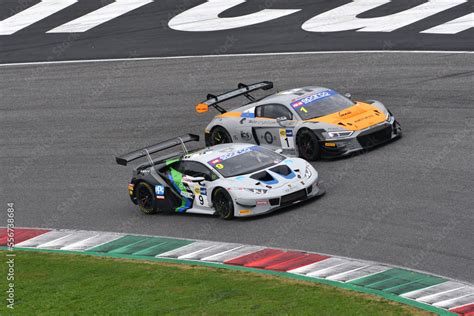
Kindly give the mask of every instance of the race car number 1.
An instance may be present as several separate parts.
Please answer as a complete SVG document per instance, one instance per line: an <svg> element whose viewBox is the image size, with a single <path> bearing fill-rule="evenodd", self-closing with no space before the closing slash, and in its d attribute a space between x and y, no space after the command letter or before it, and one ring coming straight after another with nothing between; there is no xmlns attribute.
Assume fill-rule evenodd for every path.
<svg viewBox="0 0 474 316"><path fill-rule="evenodd" d="M280 137L282 149L293 149L294 147L294 143L293 130L291 129L280 129Z"/></svg>

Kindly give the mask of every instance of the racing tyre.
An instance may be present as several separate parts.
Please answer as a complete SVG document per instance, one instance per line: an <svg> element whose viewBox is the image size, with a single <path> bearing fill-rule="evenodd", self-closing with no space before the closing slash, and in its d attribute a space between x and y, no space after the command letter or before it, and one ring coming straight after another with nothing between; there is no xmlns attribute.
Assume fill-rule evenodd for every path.
<svg viewBox="0 0 474 316"><path fill-rule="evenodd" d="M227 220L233 219L234 215L234 208L233 201L230 195L225 189L221 188L218 188L214 191L212 201L215 209L220 218Z"/></svg>
<svg viewBox="0 0 474 316"><path fill-rule="evenodd" d="M139 208L143 213L148 214L155 214L157 211L157 207L153 189L148 183L144 182L140 182L137 186L135 190L135 194Z"/></svg>
<svg viewBox="0 0 474 316"><path fill-rule="evenodd" d="M219 144L228 143L232 143L232 139L231 136L225 128L218 126L214 128L213 128L210 135L210 144L211 146Z"/></svg>
<svg viewBox="0 0 474 316"><path fill-rule="evenodd" d="M320 157L320 152L319 141L316 135L310 130L305 129L298 133L297 138L297 144L299 155L303 159L310 161L318 160Z"/></svg>

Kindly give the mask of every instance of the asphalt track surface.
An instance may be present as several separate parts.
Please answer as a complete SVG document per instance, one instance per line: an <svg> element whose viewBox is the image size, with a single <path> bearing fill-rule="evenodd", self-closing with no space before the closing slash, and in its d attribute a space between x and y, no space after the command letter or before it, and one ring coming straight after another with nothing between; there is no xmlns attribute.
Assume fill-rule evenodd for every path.
<svg viewBox="0 0 474 316"><path fill-rule="evenodd" d="M296 51L375 50L474 50L474 28L455 34L425 34L421 32L473 12L474 0L470 0L454 7L390 32L360 32L352 31L316 33L304 31L301 25L306 21L322 13L350 3L350 0L320 0L316 1L300 0L254 0L245 2L222 12L219 16L223 18L240 16L258 12L263 9L301 9L298 12L263 23L224 31L210 32L184 32L173 30L167 26L170 19L183 12L205 2L201 0L157 0L109 21L86 32L76 33L46 33L63 24L92 12L113 2L112 0L79 0L78 2L11 35L0 36L0 63L57 60L78 60L85 59L214 54L233 53L255 53ZM404 11L427 2L426 0L396 0L367 11L357 16L362 19L389 15ZM39 0L3 0L0 9L0 21L41 2Z"/></svg>
<svg viewBox="0 0 474 316"><path fill-rule="evenodd" d="M472 282L474 278L473 210L474 200L473 77L474 54L445 54L376 53L243 57L226 57L2 67L1 95L1 154L2 201L14 201L16 226L67 228L149 234L295 248L390 263ZM180 214L146 216L140 213L127 197L127 184L132 170L115 164L113 156L187 132L202 134L213 113L198 116L193 107L208 93L219 93L234 87L237 82L253 82L272 79L279 90L312 84L330 87L342 92L350 91L356 99L378 98L389 107L403 125L404 138L353 158L313 163L326 185L327 194L320 199L258 218L228 221L208 216Z"/></svg>

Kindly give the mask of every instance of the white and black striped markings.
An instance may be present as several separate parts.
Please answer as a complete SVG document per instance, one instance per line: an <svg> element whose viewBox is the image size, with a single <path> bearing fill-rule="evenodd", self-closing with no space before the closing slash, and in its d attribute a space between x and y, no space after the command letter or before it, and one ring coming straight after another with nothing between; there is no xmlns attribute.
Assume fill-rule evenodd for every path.
<svg viewBox="0 0 474 316"><path fill-rule="evenodd" d="M106 22L116 18L126 13L137 9L154 1L152 0L116 0L116 1L101 8L51 30L46 33L72 33L85 32Z"/></svg>
<svg viewBox="0 0 474 316"><path fill-rule="evenodd" d="M79 0L42 0L42 1L28 8L5 19L0 22L0 35L10 35L19 31L33 24L46 18L51 15L64 9L72 5Z"/></svg>
<svg viewBox="0 0 474 316"><path fill-rule="evenodd" d="M403 11L379 17L367 18L359 18L358 15L384 5L390 4L391 0L356 0L325 12L321 12L312 18L302 23L302 29L309 32L337 32L351 30L359 32L391 32L466 3L468 0L428 0L427 2ZM275 20L293 14L302 10L301 8L283 9L263 9L253 13L232 17L219 17L223 12L246 2L246 0L210 0L178 14L169 21L168 25L171 29L188 32L204 32L226 30L240 28ZM153 2L155 0L118 0L85 15L51 29L46 33L76 33L85 32L123 15ZM79 0L44 0L1 21L0 22L0 35L11 35L71 6L76 4ZM474 27L474 19L473 12L420 32L430 34L456 34Z"/></svg>
<svg viewBox="0 0 474 316"><path fill-rule="evenodd" d="M310 32L334 32L356 30L359 32L391 32L414 23L418 21L429 17L467 2L466 0L430 0L427 2L411 8L404 11L381 17L365 18L359 18L358 15L391 2L390 0L356 0L352 2L316 16L305 22L302 26L303 29ZM471 28L473 23L471 19Z"/></svg>

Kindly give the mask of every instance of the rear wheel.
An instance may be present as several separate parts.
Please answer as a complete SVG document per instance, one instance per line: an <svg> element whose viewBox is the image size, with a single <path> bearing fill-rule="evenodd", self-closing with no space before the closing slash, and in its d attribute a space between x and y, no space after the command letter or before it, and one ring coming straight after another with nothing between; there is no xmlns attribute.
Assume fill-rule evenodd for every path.
<svg viewBox="0 0 474 316"><path fill-rule="evenodd" d="M153 214L157 212L157 207L153 189L148 183L144 182L140 182L137 186L135 190L135 194L139 208L143 213L148 214Z"/></svg>
<svg viewBox="0 0 474 316"><path fill-rule="evenodd" d="M320 152L319 141L316 135L310 130L305 129L298 133L297 139L297 143L299 155L303 159L311 161L318 160L320 157Z"/></svg>
<svg viewBox="0 0 474 316"><path fill-rule="evenodd" d="M221 188L218 188L214 191L212 200L214 207L214 208L219 216L224 219L228 220L233 218L234 216L234 205L232 199L230 195L225 189Z"/></svg>
<svg viewBox="0 0 474 316"><path fill-rule="evenodd" d="M228 143L232 143L232 140L231 136L225 128L218 126L214 128L213 128L211 132L210 139L210 144L211 146L219 144Z"/></svg>

